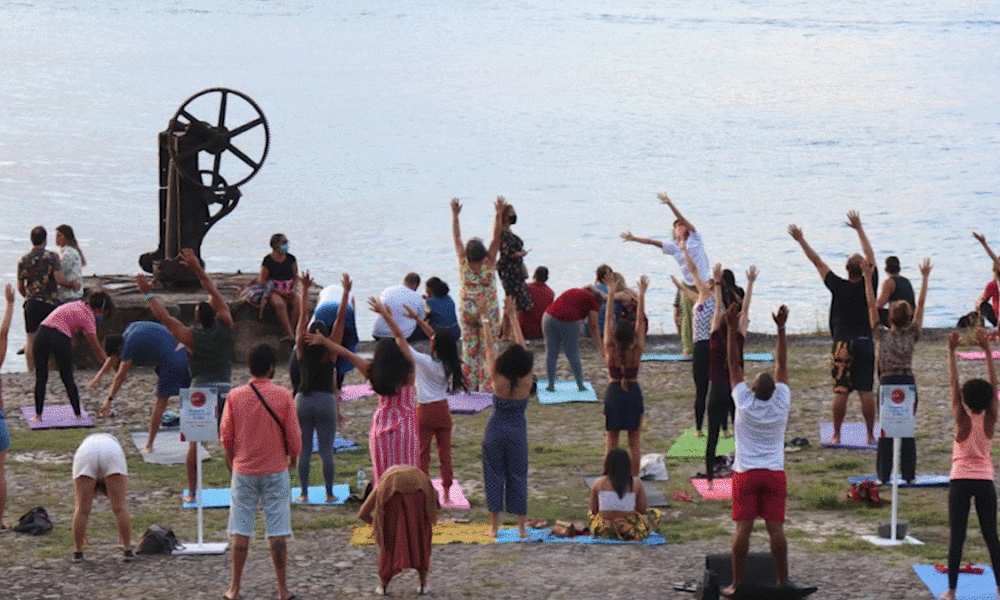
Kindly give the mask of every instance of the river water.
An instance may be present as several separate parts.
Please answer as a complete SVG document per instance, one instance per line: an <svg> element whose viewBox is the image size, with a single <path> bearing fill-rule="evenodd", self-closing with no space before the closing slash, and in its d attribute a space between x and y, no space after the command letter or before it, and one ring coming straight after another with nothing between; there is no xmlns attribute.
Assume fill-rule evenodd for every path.
<svg viewBox="0 0 1000 600"><path fill-rule="evenodd" d="M750 329L770 330L767 314L783 302L791 307L791 331L825 330L829 293L786 230L793 221L837 272L859 243L843 220L847 209L860 210L878 257L899 254L907 276L919 281L916 265L924 255L934 259L925 323L945 327L966 311L990 276L990 263L969 232L975 229L996 240L1000 143L1000 16L995 1L829 1L616 2L436 1L372 2L27 0L5 4L0 19L0 279L12 281L32 225L73 224L89 262L86 273L133 273L139 255L157 248L157 135L187 96L220 85L247 92L270 121L271 147L262 171L242 187L241 205L209 232L202 251L210 270L257 270L271 233L285 232L300 263L323 282L334 282L344 270L354 276L359 299L397 283L409 270L444 278L458 295L457 269L450 236L448 199L463 199L463 235L488 236L493 198L502 193L516 206L530 266L548 265L556 291L592 281L594 267L606 261L632 281L645 272L652 280L648 303L652 331L673 332L670 309L676 263L652 248L620 242L622 230L653 237L668 236L672 217L654 194L664 190L704 235L710 257L741 273L752 263L760 268ZM21 347L24 323L18 312L10 346ZM24 368L12 356L5 369Z"/></svg>

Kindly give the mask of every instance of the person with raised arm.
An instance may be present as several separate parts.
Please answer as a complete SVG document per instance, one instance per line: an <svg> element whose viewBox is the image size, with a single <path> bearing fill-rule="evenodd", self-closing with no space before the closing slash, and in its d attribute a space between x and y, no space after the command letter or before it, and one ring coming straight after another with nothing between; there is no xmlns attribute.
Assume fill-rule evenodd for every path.
<svg viewBox="0 0 1000 600"><path fill-rule="evenodd" d="M823 442L839 446L841 439L841 427L846 415L847 402L851 391L857 391L866 427L868 445L876 445L873 430L876 412L873 390L874 365L875 357L865 291L861 265L865 259L875 265L875 256L857 211L847 213L847 224L857 232L864 255L854 253L846 261L847 279L837 276L808 244L801 229L795 224L789 225L788 230L792 238L798 242L831 293L831 303L829 313L829 326L832 339L831 358L831 373L834 397L832 409L833 427L832 438ZM873 272L870 285L877 289L877 272Z"/></svg>
<svg viewBox="0 0 1000 600"><path fill-rule="evenodd" d="M383 317L394 337L379 340L376 344L372 360L366 360L328 337L318 333L306 333L306 342L312 345L324 345L340 356L348 358L371 383L373 389L379 397L378 406L373 414L369 438L369 447L373 470L372 487L377 486L382 474L393 465L403 464L418 467L418 432L414 400L416 393L414 384L415 374L413 352L405 336L389 309L377 297L370 297L368 303L370 310Z"/></svg>
<svg viewBox="0 0 1000 600"><path fill-rule="evenodd" d="M314 433L317 440L323 475L327 503L337 502L338 498L333 493L335 467L333 449L337 426L341 416L337 400L336 371L337 354L324 346L308 345L305 340L307 333L325 335L339 341L343 335L343 316L346 312L351 285L351 279L345 274L342 281L343 294L336 321L339 331L331 332L324 322L316 320L309 324L308 309L300 311L296 329L295 357L299 373L297 390L294 398L302 443L302 453L298 463L298 472L300 491L297 501L307 503ZM300 306L309 307L309 290L314 282L308 271L299 275L300 288Z"/></svg>
<svg viewBox="0 0 1000 600"><path fill-rule="evenodd" d="M912 369L912 361L915 345L920 336L929 276L932 266L930 259L926 257L920 266L922 280L915 311L906 300L895 300L889 306L888 312L889 328L882 324L870 280L876 267L866 260L862 266L869 311L869 319L874 337L878 342L877 360L879 385L916 385ZM876 468L879 483L890 480L893 460L893 439L885 437L883 430L878 441ZM916 450L914 437L902 438L901 463L901 476L909 484L915 480ZM915 414L919 395L914 396L914 410Z"/></svg>
<svg viewBox="0 0 1000 600"><path fill-rule="evenodd" d="M742 580L754 521L758 517L764 519L776 568L777 585L784 588L788 581L788 551L784 529L787 483L784 467L784 440L791 400L788 382L786 332L788 309L784 304L772 316L777 328L774 373L759 372L748 387L744 379L742 356L737 340L740 314L739 303L733 303L726 311L728 335L727 351L732 395L737 410L734 428L736 448L732 486L732 518L736 526L732 546L732 583L721 592L728 597L735 595Z"/></svg>
<svg viewBox="0 0 1000 600"><path fill-rule="evenodd" d="M472 238L464 245L461 236L459 217L462 205L456 197L451 200L453 242L458 260L461 280L460 304L463 373L471 391L485 391L489 384L489 365L483 344L486 332L482 328L497 326L499 313L496 284L496 266L503 224L503 215L508 205L503 196L498 196L496 201L492 238L488 249L480 238ZM479 317L479 306L484 300L487 304L488 318L484 320ZM492 332L495 339L497 332Z"/></svg>
<svg viewBox="0 0 1000 600"><path fill-rule="evenodd" d="M666 242L653 239L634 236L629 230L621 234L622 240L657 246L665 254L673 256L678 263L685 285L692 291L696 290L692 272L684 255L685 247L691 256L697 272L703 281L708 280L710 275L710 264L701 235L690 221L685 218L665 193L659 193L658 197L662 203L668 206L675 216L672 239ZM694 349L692 319L693 301L687 296L678 291L675 301L675 319L681 339L683 353L688 356L692 355Z"/></svg>
<svg viewBox="0 0 1000 600"><path fill-rule="evenodd" d="M970 501L974 498L982 536L989 551L997 590L1000 598L1000 540L997 533L997 496L994 481L994 469L991 452L998 414L997 379L990 343L984 330L976 329L975 341L985 352L988 381L980 378L970 379L960 386L955 352L960 340L959 332L952 332L947 339L952 414L955 422L952 462L948 496L950 539L948 554L948 590L939 596L943 600L955 600L962 550L967 532Z"/></svg>
<svg viewBox="0 0 1000 600"><path fill-rule="evenodd" d="M694 301L692 314L694 346L692 361L692 374L695 386L694 411L697 437L703 436L703 423L709 386L710 352L710 341L715 312L715 289L716 283L714 279L703 280L695 267L689 251L685 250L685 258L694 279L697 294L672 275L672 281L679 291Z"/></svg>
<svg viewBox="0 0 1000 600"><path fill-rule="evenodd" d="M980 242L993 262L992 270L994 277L986 286L982 294L977 298L975 309L981 313L983 317L993 325L997 325L1000 314L1000 295L998 283L1000 280L1000 260L988 244L984 235L976 232L972 232L973 236Z"/></svg>
<svg viewBox="0 0 1000 600"><path fill-rule="evenodd" d="M730 340L728 335L729 323L723 318L724 310L733 305L739 305L741 309L734 337L741 365L749 318L750 301L752 297L753 285L758 273L755 266L751 265L746 273L748 282L746 291L742 296L739 288L723 283L715 285L715 309L710 340L710 357L709 372L710 386L707 406L708 420L708 433L705 456L706 476L709 489L713 487L716 452L720 429L727 432L727 422L730 414L734 414L735 406L732 397L727 351ZM714 269L713 278L719 282L724 282L723 271L718 263Z"/></svg>
<svg viewBox="0 0 1000 600"><path fill-rule="evenodd" d="M2 376L0 376L0 532L10 527L4 523L3 518L6 506L7 490L5 471L6 454L10 446L10 437L5 417L2 388ZM0 366L2 368L6 355L9 333L12 321L14 304L14 290L12 285L8 283L5 287L5 295L6 305L3 318L0 324Z"/></svg>
<svg viewBox="0 0 1000 600"><path fill-rule="evenodd" d="M215 388L218 394L217 416L221 417L226 398L231 388L231 366L234 350L234 322L229 306L210 277L205 271L193 249L185 248L178 254L183 265L195 274L202 288L208 295L208 300L200 302L195 308L194 325L186 326L178 318L173 317L152 291L152 285L143 274L136 275L135 281L148 307L158 321L165 326L173 337L188 350L188 364L192 387ZM197 443L189 443L185 462L189 493L184 498L184 502L194 502L197 483Z"/></svg>
<svg viewBox="0 0 1000 600"><path fill-rule="evenodd" d="M646 318L645 313L645 296L649 281L645 275L640 278L638 284L639 291L636 321L621 319L615 324L613 317L613 302L609 300L618 292L618 282L612 272L605 276L609 299L606 305L604 340L609 378L604 401L604 408L607 450L618 448L621 430L627 432L632 475L638 477L641 457L640 438L644 409L643 396L637 378L642 355L645 345Z"/></svg>

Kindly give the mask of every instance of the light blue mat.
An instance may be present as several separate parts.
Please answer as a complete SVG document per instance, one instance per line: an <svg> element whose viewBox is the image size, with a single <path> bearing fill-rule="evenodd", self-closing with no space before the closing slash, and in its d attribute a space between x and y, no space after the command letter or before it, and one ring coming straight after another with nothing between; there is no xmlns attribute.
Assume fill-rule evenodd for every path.
<svg viewBox="0 0 1000 600"><path fill-rule="evenodd" d="M307 487L308 502L300 502L296 499L301 490L298 486L292 486L292 504L307 505L322 505L326 506L339 505L343 504L346 499L350 494L350 489L348 484L335 484L333 487L333 493L337 498L336 502L329 503L325 502L326 496L324 485Z"/></svg>
<svg viewBox="0 0 1000 600"><path fill-rule="evenodd" d="M641 356L641 361L682 362L690 362L693 358L689 355L671 353L646 353ZM743 360L747 362L766 362L773 361L773 354L765 352L763 353L744 353Z"/></svg>
<svg viewBox="0 0 1000 600"><path fill-rule="evenodd" d="M541 542L550 533L551 529L538 529L527 527L528 538L523 538L519 537L517 528L500 528L495 539L495 543L511 543L534 542Z"/></svg>
<svg viewBox="0 0 1000 600"><path fill-rule="evenodd" d="M869 445L867 442L866 427L864 423L852 423L844 422L841 427L841 437L840 444L835 445L828 443L833 434L833 424L828 422L820 423L820 437L821 445L825 447L848 449L873 450L877 450L877 445Z"/></svg>
<svg viewBox="0 0 1000 600"><path fill-rule="evenodd" d="M537 391L540 404L553 404L573 402L598 402L598 397L590 382L585 382L585 391L579 391L575 381L557 381L554 385L555 391L551 392L544 389L548 384L546 380L539 379L537 383Z"/></svg>
<svg viewBox="0 0 1000 600"><path fill-rule="evenodd" d="M537 529L528 527L526 531L530 535L526 538L520 538L516 528L503 528L499 530L495 542L500 543L539 542L550 543L569 543L611 545L635 545L656 546L666 544L665 540L661 534L653 533L644 540L637 542L630 542L606 539L589 536L578 536L570 538L565 538L551 535L551 528Z"/></svg>
<svg viewBox="0 0 1000 600"><path fill-rule="evenodd" d="M353 440L336 435L333 442L334 451L335 453L359 450L363 448L353 441ZM317 453L319 450L319 446L318 437L314 432L312 451Z"/></svg>
<svg viewBox="0 0 1000 600"><path fill-rule="evenodd" d="M226 508L230 507L231 501L231 490L228 488L202 488L202 499L204 508ZM197 502L183 502L183 508L197 508ZM189 490L185 489L183 493L185 496L189 494Z"/></svg>
<svg viewBox="0 0 1000 600"><path fill-rule="evenodd" d="M899 488L914 487L948 487L950 483L950 479L948 475L934 475L918 474L913 484L909 484L902 480L899 480ZM857 484L866 481L877 481L877 475L872 475L860 476L856 475L847 477L850 484ZM883 482L880 486L890 486L892 482Z"/></svg>
<svg viewBox="0 0 1000 600"><path fill-rule="evenodd" d="M956 592L956 597L962 600L997 600L997 585L990 566L978 564L974 566L985 569L982 574L959 573L958 582ZM930 597L935 598L946 591L948 587L947 574L938 572L933 565L925 564L915 564L912 568L931 593Z"/></svg>

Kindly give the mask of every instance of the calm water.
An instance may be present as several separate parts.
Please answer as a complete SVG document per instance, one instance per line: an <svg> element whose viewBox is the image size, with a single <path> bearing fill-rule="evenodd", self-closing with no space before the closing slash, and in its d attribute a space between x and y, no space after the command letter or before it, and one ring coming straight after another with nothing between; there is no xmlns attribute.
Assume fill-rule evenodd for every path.
<svg viewBox="0 0 1000 600"><path fill-rule="evenodd" d="M652 330L672 332L670 275L677 265L651 248L620 242L619 232L667 236L672 218L654 194L665 190L704 234L711 258L741 272L752 262L761 269L750 327L769 330L768 313L785 301L793 331L825 329L828 292L785 228L793 221L837 272L858 241L842 219L849 208L860 209L880 262L891 252L902 257L904 274L919 279L915 264L925 255L934 260L926 323L944 327L968 310L990 274L988 260L968 232L978 228L1000 246L996 222L1000 144L1000 23L995 2L789 2L578 2L570 3L417 1L378 3L241 2L25 0L0 11L0 280L12 280L32 225L73 224L89 259L87 273L133 272L138 255L157 247L156 135L187 97L204 88L227 85L253 96L269 118L272 149L260 174L244 186L241 205L210 232L202 250L211 270L257 270L271 233L286 232L299 262L327 283L350 271L360 299L398 282L408 270L441 277L458 289L447 202L452 195L464 199L463 234L488 236L492 198L503 193L519 210L517 230L530 250L528 266L548 265L555 290L589 282L596 264L607 262L633 280L645 272L652 280L649 302ZM11 347L21 347L24 321L17 314ZM24 368L13 355L4 368Z"/></svg>

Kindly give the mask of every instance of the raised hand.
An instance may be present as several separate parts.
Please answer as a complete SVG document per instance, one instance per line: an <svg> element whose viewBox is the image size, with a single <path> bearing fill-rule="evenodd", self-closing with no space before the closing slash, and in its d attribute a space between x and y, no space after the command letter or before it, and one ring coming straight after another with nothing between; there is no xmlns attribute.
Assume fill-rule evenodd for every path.
<svg viewBox="0 0 1000 600"><path fill-rule="evenodd" d="M657 197L661 202L662 203L668 205L672 205L672 202L666 193L659 193L658 192Z"/></svg>
<svg viewBox="0 0 1000 600"><path fill-rule="evenodd" d="M958 347L960 339L960 334L956 331L952 331L949 335L947 339L947 347L950 353L952 352Z"/></svg>
<svg viewBox="0 0 1000 600"><path fill-rule="evenodd" d="M342 288L345 292L350 293L352 286L352 281L348 273L343 273L341 283Z"/></svg>
<svg viewBox="0 0 1000 600"><path fill-rule="evenodd" d="M919 266L920 272L923 277L928 277L932 269L932 264L930 258L925 258Z"/></svg>
<svg viewBox="0 0 1000 600"><path fill-rule="evenodd" d="M986 239L984 235L980 233L973 231L972 234L974 238L978 240L981 244L986 244Z"/></svg>
<svg viewBox="0 0 1000 600"><path fill-rule="evenodd" d="M12 284L8 283L5 287L5 299L8 304L13 304L15 296L14 295L14 290Z"/></svg>
<svg viewBox="0 0 1000 600"><path fill-rule="evenodd" d="M313 278L310 275L309 271L305 270L304 272L300 273L299 278L300 282L305 290L307 290L311 287L314 282Z"/></svg>
<svg viewBox="0 0 1000 600"><path fill-rule="evenodd" d="M863 274L869 277L871 277L875 270L875 266L872 262L867 260L863 260L861 267Z"/></svg>
<svg viewBox="0 0 1000 600"><path fill-rule="evenodd" d="M384 317L388 314L388 310L380 300L377 297L373 296L368 298L368 304L371 311L381 315Z"/></svg>
<svg viewBox="0 0 1000 600"><path fill-rule="evenodd" d="M802 230L798 226L794 224L790 224L788 227L788 232L795 241L801 242L804 238Z"/></svg>
<svg viewBox="0 0 1000 600"><path fill-rule="evenodd" d="M152 290L152 286L146 276L142 274L137 274L135 277L135 281L137 286L139 290L142 294L149 294Z"/></svg>
<svg viewBox="0 0 1000 600"><path fill-rule="evenodd" d="M643 294L647 291L649 283L649 279L646 275L642 275L638 281L638 289L641 294Z"/></svg>
<svg viewBox="0 0 1000 600"><path fill-rule="evenodd" d="M618 287L618 283L616 277L615 279L614 273L609 271L610 272L606 273L602 281L608 288L608 297L613 296Z"/></svg>
<svg viewBox="0 0 1000 600"><path fill-rule="evenodd" d="M621 232L620 237L625 241L636 241L636 237L629 231L627 231L622 233Z"/></svg>
<svg viewBox="0 0 1000 600"><path fill-rule="evenodd" d="M778 328L783 328L787 320L789 311L786 305L781 305L776 313L772 313L772 317L776 324Z"/></svg>
<svg viewBox="0 0 1000 600"><path fill-rule="evenodd" d="M419 315L407 304L403 304L404 313L408 318L416 320L420 319Z"/></svg>
<svg viewBox="0 0 1000 600"><path fill-rule="evenodd" d="M458 215L462 209L462 205L457 197L451 198L450 204L453 215Z"/></svg>
<svg viewBox="0 0 1000 600"><path fill-rule="evenodd" d="M502 215L509 204L508 204L503 196L498 195L495 204L496 215Z"/></svg>
<svg viewBox="0 0 1000 600"><path fill-rule="evenodd" d="M721 283L723 269L721 263L716 263L713 268L713 278L717 283Z"/></svg>
<svg viewBox="0 0 1000 600"><path fill-rule="evenodd" d="M307 345L323 345L328 338L319 332L307 332L303 338Z"/></svg>
<svg viewBox="0 0 1000 600"><path fill-rule="evenodd" d="M976 343L987 352L991 351L990 347L990 343L988 335L984 329L980 327L976 329L974 335Z"/></svg>
<svg viewBox="0 0 1000 600"><path fill-rule="evenodd" d="M857 210L852 210L847 213L847 224L854 229L857 230L861 229L862 225L860 216Z"/></svg>
<svg viewBox="0 0 1000 600"><path fill-rule="evenodd" d="M182 248L179 254L179 258L184 266L192 270L196 270L201 268L201 265L192 248Z"/></svg>
<svg viewBox="0 0 1000 600"><path fill-rule="evenodd" d="M732 302L726 310L724 317L726 320L728 326L732 328L738 328L739 324L740 314L743 305L739 302Z"/></svg>
<svg viewBox="0 0 1000 600"><path fill-rule="evenodd" d="M755 266L751 265L746 272L746 276L749 284L755 281L759 272Z"/></svg>

